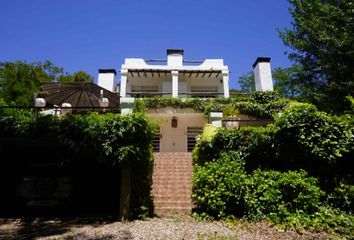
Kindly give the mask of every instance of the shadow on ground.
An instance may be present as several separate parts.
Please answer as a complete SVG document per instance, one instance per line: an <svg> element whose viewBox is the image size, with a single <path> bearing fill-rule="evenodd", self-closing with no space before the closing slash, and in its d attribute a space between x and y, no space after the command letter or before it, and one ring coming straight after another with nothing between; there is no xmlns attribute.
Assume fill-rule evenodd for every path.
<svg viewBox="0 0 354 240"><path fill-rule="evenodd" d="M0 219L0 239L7 240L13 239L28 240L53 236L57 236L61 239L80 240L91 240L89 239L102 240L117 239L117 233L113 234L101 234L98 236L87 235L87 233L73 232L72 228L83 226L89 226L90 228L94 228L117 221L115 218L78 218L74 219L64 218L51 219L41 218L25 218L21 219ZM119 239L132 239L131 232L123 230L118 233Z"/></svg>

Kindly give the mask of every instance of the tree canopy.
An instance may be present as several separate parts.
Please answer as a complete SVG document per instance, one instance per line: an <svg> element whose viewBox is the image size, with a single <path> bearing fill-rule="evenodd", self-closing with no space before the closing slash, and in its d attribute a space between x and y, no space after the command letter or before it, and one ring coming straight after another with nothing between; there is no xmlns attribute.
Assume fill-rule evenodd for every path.
<svg viewBox="0 0 354 240"><path fill-rule="evenodd" d="M274 89L279 92L280 95L287 98L294 98L304 94L304 92L301 83L299 82L300 76L302 69L300 65L293 65L291 66L286 68L282 68L278 67L272 70L272 76L274 80Z"/></svg>
<svg viewBox="0 0 354 240"><path fill-rule="evenodd" d="M7 62L0 62L0 97L8 104L22 106L33 106L33 94L38 91L41 84L51 82L93 82L93 77L83 71L78 71L72 75L68 73L63 74L63 68L58 67L48 60L43 63L39 62L27 63L25 61Z"/></svg>
<svg viewBox="0 0 354 240"><path fill-rule="evenodd" d="M302 70L298 83L303 89L307 99L312 102L325 109L337 110L342 111L345 105L347 95L354 96L354 2L351 0L289 0L291 5L290 12L293 18L292 25L292 29L286 29L279 32L282 39L286 46L290 47L293 50L288 55L290 59L302 66Z"/></svg>
<svg viewBox="0 0 354 240"><path fill-rule="evenodd" d="M255 91L255 81L253 71L250 71L240 76L238 80L239 84L241 88L241 92L244 93L250 93L254 91Z"/></svg>

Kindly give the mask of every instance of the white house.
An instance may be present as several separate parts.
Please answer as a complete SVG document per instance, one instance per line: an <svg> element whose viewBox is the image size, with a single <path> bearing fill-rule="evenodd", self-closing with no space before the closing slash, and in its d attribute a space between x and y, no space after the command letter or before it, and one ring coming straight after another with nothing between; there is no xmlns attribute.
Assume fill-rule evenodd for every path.
<svg viewBox="0 0 354 240"><path fill-rule="evenodd" d="M120 69L120 83L115 79L116 71L113 69L99 69L98 85L112 92L119 92L122 114L130 113L135 98L158 96L180 98L192 98L194 97L205 98L229 97L229 69L222 59L188 60L184 60L183 55L184 51L176 49L167 49L167 59L156 59L126 58ZM151 118L159 120L160 124L160 131L154 142L155 151L174 152L182 152L191 151L195 143L195 136L199 134L207 121L204 117L202 113L198 113L190 109L157 108L155 109L149 109L148 114ZM273 90L272 78L270 68L270 58L258 58L253 66L256 84L256 90ZM218 118L222 117L222 114L213 114Z"/></svg>

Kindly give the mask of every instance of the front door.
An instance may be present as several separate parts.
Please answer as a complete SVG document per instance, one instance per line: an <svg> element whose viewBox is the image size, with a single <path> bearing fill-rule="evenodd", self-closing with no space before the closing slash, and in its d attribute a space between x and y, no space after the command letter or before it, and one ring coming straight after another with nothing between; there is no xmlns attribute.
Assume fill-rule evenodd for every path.
<svg viewBox="0 0 354 240"><path fill-rule="evenodd" d="M172 110L168 113L162 111L164 110L159 109L160 113L149 113L150 117L158 122L159 122L159 131L155 136L153 141L154 151L157 152L187 152L192 150L195 144L195 136L199 134L202 128L206 122L202 113L197 113L185 112L179 113Z"/></svg>
<svg viewBox="0 0 354 240"><path fill-rule="evenodd" d="M161 152L185 152L187 151L185 138L186 134L184 128L183 119L175 116L169 118L168 119L161 127L160 146Z"/></svg>

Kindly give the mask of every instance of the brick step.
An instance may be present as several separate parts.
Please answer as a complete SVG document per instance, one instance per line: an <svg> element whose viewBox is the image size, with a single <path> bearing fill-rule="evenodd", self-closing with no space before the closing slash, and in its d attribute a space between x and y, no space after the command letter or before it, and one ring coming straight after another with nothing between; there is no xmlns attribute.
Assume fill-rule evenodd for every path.
<svg viewBox="0 0 354 240"><path fill-rule="evenodd" d="M187 170L191 172L192 172L192 166L169 166L159 165L154 167L154 170L157 171L164 170L162 171L168 170L172 171L173 170L177 171L180 170Z"/></svg>
<svg viewBox="0 0 354 240"><path fill-rule="evenodd" d="M191 201L191 197L188 195L184 196L180 196L173 195L169 196L154 196L153 199L155 201L170 201L174 202L181 201L189 201L189 202Z"/></svg>
<svg viewBox="0 0 354 240"><path fill-rule="evenodd" d="M173 196L180 197L188 197L190 198L192 194L191 195L191 191L189 192L177 192L177 193L172 191L168 192L164 191L153 191L150 193L154 196L152 197L175 197Z"/></svg>
<svg viewBox="0 0 354 240"><path fill-rule="evenodd" d="M176 184L154 184L152 185L152 189L157 189L169 191L176 191L174 192L183 191L192 191L192 188L186 184L180 184L174 183Z"/></svg>
<svg viewBox="0 0 354 240"><path fill-rule="evenodd" d="M189 186L175 185L168 185L166 186L162 185L156 186L152 186L152 192L159 191L161 192L166 191L166 193L170 192L181 193L185 193L192 192L192 190Z"/></svg>
<svg viewBox="0 0 354 240"><path fill-rule="evenodd" d="M154 169L155 171L159 171L163 170L163 171L167 170L174 171L182 170L186 170L190 172L192 172L192 166L164 166L158 165L160 166L155 166Z"/></svg>
<svg viewBox="0 0 354 240"><path fill-rule="evenodd" d="M183 176L179 175L174 176L172 175L164 176L160 174L155 174L157 175L153 175L154 179L154 181L164 180L168 181L169 180L186 180L190 181L192 180L192 176L188 175L181 175Z"/></svg>
<svg viewBox="0 0 354 240"><path fill-rule="evenodd" d="M178 192L191 192L192 190L193 189L188 186L182 185L153 185L151 189L153 190L166 191L173 191L177 193Z"/></svg>
<svg viewBox="0 0 354 240"><path fill-rule="evenodd" d="M150 192L156 197L158 197L163 196L161 197L167 196L165 197L170 196L176 196L181 197L190 196L188 197L192 196L192 191L175 191L155 190L154 188L154 190Z"/></svg>
<svg viewBox="0 0 354 240"><path fill-rule="evenodd" d="M154 210L156 215L166 215L176 213L185 213L190 214L193 204L191 200L192 188L192 173L193 175L192 157L191 153L180 152L174 153L154 153L153 182L151 193L155 207Z"/></svg>
<svg viewBox="0 0 354 240"><path fill-rule="evenodd" d="M158 178L158 180L162 180L167 179L165 180L172 179L170 180L175 179L176 179L176 181L180 180L180 179L184 180L182 179L187 179L191 181L193 180L192 176L188 175L182 175L172 174L174 175L168 174L155 174L157 175L153 175L153 180L154 182L155 178Z"/></svg>
<svg viewBox="0 0 354 240"><path fill-rule="evenodd" d="M163 216L175 214L190 214L192 210L192 208L188 207L158 207L153 209L156 215Z"/></svg>
<svg viewBox="0 0 354 240"><path fill-rule="evenodd" d="M178 183L176 184L186 183L191 186L192 178L168 178L170 179L158 178L160 179L155 179L153 180L153 184L161 184Z"/></svg>
<svg viewBox="0 0 354 240"><path fill-rule="evenodd" d="M170 179L166 180L161 179L157 180L153 180L153 185L166 185L173 184L171 185L176 184L181 185L186 184L190 186L192 181L192 179Z"/></svg>
<svg viewBox="0 0 354 240"><path fill-rule="evenodd" d="M177 207L192 208L193 206L192 202L190 201L158 201L154 200L154 206L155 208L164 207Z"/></svg>
<svg viewBox="0 0 354 240"><path fill-rule="evenodd" d="M164 169L166 170L162 170L156 171L153 173L153 177L154 176L162 175L168 177L174 177L178 176L185 177L192 177L193 172L192 172L189 170L174 170Z"/></svg>
<svg viewBox="0 0 354 240"><path fill-rule="evenodd" d="M192 190L190 189L185 189L167 188L153 188L151 191L151 193L156 193L160 195L167 194L165 195L173 194L177 196L184 195L190 195L192 194Z"/></svg>
<svg viewBox="0 0 354 240"><path fill-rule="evenodd" d="M167 189L154 189L150 192L155 196L180 196L178 197L186 196L190 196L192 195L192 191L188 191L178 190L178 191L171 189L165 190Z"/></svg>
<svg viewBox="0 0 354 240"><path fill-rule="evenodd" d="M191 185L192 181L192 178L173 178L165 179L160 177L159 179L153 179L153 186L154 184L158 184L175 183L179 184L182 183L188 183L188 185Z"/></svg>
<svg viewBox="0 0 354 240"><path fill-rule="evenodd" d="M155 171L153 174L153 176L170 177L192 177L193 172L192 172L188 170L184 171L180 171L168 170L167 169L165 170Z"/></svg>
<svg viewBox="0 0 354 240"><path fill-rule="evenodd" d="M156 165L157 164L175 164L173 163L182 164L188 164L188 165L192 164L192 161L187 157L185 158L177 158L166 160L168 159L154 159L158 161L156 162L155 160L154 164Z"/></svg>
<svg viewBox="0 0 354 240"><path fill-rule="evenodd" d="M190 159L188 158L190 157L178 158L165 157L165 158L156 159L154 159L159 161L154 163L157 164L163 164L167 163L167 164L171 163L186 164L190 164L192 163ZM171 158L169 159L165 159L167 158Z"/></svg>
<svg viewBox="0 0 354 240"><path fill-rule="evenodd" d="M179 189L189 189L190 187L190 183L187 182L189 181L178 181L180 182L174 181L176 182L170 181L161 181L157 182L154 182L151 188L158 187L162 189L174 188Z"/></svg>

